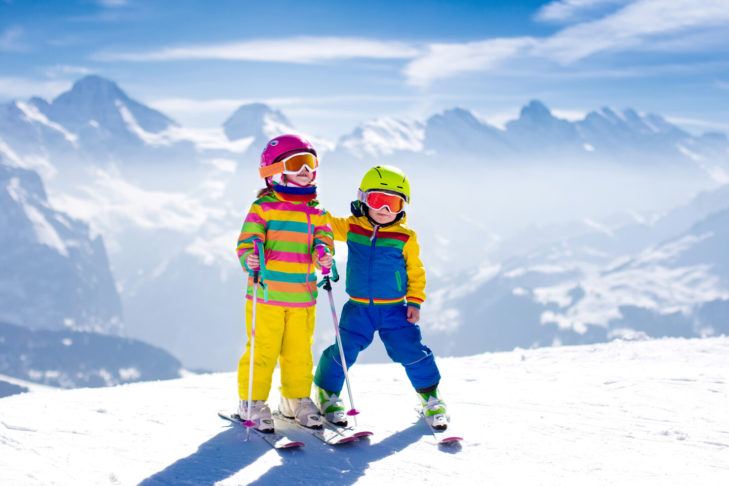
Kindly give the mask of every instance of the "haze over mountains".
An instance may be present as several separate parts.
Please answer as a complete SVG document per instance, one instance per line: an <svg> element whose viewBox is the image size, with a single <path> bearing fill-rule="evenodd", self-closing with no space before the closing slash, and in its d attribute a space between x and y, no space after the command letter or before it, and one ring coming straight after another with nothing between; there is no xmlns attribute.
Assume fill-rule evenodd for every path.
<svg viewBox="0 0 729 486"><path fill-rule="evenodd" d="M0 286L4 322L31 328L89 329L137 338L168 350L188 368L233 369L246 341L242 317L244 276L232 250L242 221L261 183L255 172L259 153L268 138L290 131L310 136L323 160L318 176L321 202L336 215L345 215L364 171L376 162L403 166L413 183L413 202L408 211L408 223L418 231L429 278L422 325L426 343L438 354L462 355L521 346L598 342L618 336L698 336L725 333L729 287L725 248L729 141L724 134L691 135L658 115L602 108L575 122L556 117L541 101L531 101L504 128L493 127L465 108L453 108L422 121L387 118L365 121L350 134L335 142L293 126L283 113L261 104L242 105L218 130L190 130L128 96L112 81L90 75L50 102L37 98L0 105L0 161L3 247L14 274ZM315 351L333 341L327 301L319 314ZM32 292L43 305L31 305L18 297L18 289L36 286L46 285ZM363 356L363 361L386 359L381 348ZM339 266L346 265L346 246L337 247ZM340 307L346 298L340 284L334 291ZM53 279L39 279L36 268L48 270Z"/></svg>

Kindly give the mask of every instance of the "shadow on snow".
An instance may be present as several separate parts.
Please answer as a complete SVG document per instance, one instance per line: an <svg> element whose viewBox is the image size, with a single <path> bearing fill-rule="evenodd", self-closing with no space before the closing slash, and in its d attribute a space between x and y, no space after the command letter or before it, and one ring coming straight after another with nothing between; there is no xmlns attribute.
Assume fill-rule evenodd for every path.
<svg viewBox="0 0 729 486"><path fill-rule="evenodd" d="M294 429L286 429L290 437L298 439L305 438L308 445L301 449L280 451L281 464L274 466L257 479L245 483L260 486L286 484L353 484L362 476L371 464L394 454L417 442L430 433L420 421L405 429L371 445L368 440L340 446L328 446ZM202 444L194 454L179 460L141 482L139 486L182 485L211 485L229 478L273 449L255 436L243 447L245 431L238 426L232 426ZM449 449L454 453L459 449Z"/></svg>

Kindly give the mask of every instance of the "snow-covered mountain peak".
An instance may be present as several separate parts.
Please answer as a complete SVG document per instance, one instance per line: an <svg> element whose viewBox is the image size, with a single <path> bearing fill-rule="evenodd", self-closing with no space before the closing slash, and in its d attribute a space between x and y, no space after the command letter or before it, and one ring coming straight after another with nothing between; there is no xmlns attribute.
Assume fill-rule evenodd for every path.
<svg viewBox="0 0 729 486"><path fill-rule="evenodd" d="M112 99L128 99L126 95L115 82L97 75L89 75L75 82L70 91L61 94L54 102L65 100L77 102L87 99L94 99L101 101Z"/></svg>
<svg viewBox="0 0 729 486"><path fill-rule="evenodd" d="M284 133L291 133L295 132L290 121L285 116L281 111L273 109L262 103L253 103L240 106L235 113L226 120L223 125L225 133L229 140L236 140L251 137L255 139L269 139Z"/></svg>
<svg viewBox="0 0 729 486"><path fill-rule="evenodd" d="M125 106L134 117L138 125L148 132L157 133L177 124L161 113L146 106L128 97L115 82L106 79L99 76L87 76L76 82L70 90L58 96L51 104L46 106L36 105L45 109L45 114L52 120L61 124L71 130L77 132L91 128L107 130L112 133L122 133L128 131L126 122L119 109L119 105Z"/></svg>
<svg viewBox="0 0 729 486"><path fill-rule="evenodd" d="M390 155L399 150L418 152L422 151L425 134L423 124L419 122L404 120L388 117L384 117L361 124L352 134L341 138L339 144L358 158L370 156Z"/></svg>
<svg viewBox="0 0 729 486"><path fill-rule="evenodd" d="M460 107L455 107L446 110L439 114L433 115L428 121L428 123L439 123L446 124L455 123L479 128L480 129L487 125L484 121L480 119L471 111Z"/></svg>
<svg viewBox="0 0 729 486"><path fill-rule="evenodd" d="M536 123L547 121L555 118L545 104L538 100L532 100L520 110L520 119L529 120Z"/></svg>

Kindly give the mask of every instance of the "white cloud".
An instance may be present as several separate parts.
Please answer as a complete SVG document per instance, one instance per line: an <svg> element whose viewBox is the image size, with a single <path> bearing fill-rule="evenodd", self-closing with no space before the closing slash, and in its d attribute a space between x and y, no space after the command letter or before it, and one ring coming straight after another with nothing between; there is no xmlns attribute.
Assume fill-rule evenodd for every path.
<svg viewBox="0 0 729 486"><path fill-rule="evenodd" d="M10 27L0 34L0 51L22 51L26 49L26 47L20 40L24 32L22 28L18 27Z"/></svg>
<svg viewBox="0 0 729 486"><path fill-rule="evenodd" d="M555 0L543 6L537 13L535 19L542 21L572 21L583 17L586 15L593 14L597 11L606 7L625 4L630 2L630 0Z"/></svg>
<svg viewBox="0 0 729 486"><path fill-rule="evenodd" d="M55 65L44 68L43 72L47 77L52 78L56 78L68 76L76 76L78 75L85 76L93 73L94 71L88 68L82 66L60 65Z"/></svg>
<svg viewBox="0 0 729 486"><path fill-rule="evenodd" d="M416 57L420 52L417 48L401 42L387 42L356 38L318 37L299 37L279 40L258 40L224 44L175 47L133 53L121 53L101 52L94 55L95 59L106 61L135 61L139 62L185 60L215 59L222 60L301 63L312 63L320 61L359 58L388 59L407 59Z"/></svg>
<svg viewBox="0 0 729 486"><path fill-rule="evenodd" d="M534 46L537 40L530 37L522 37L518 38L500 38L463 44L432 44L425 55L411 62L404 70L410 84L419 85L426 85L435 80L451 77L462 73L486 70L510 58L522 56L530 48Z"/></svg>
<svg viewBox="0 0 729 486"><path fill-rule="evenodd" d="M0 98L25 98L33 96L39 96L51 98L69 89L73 85L71 81L56 80L48 81L40 81L32 79L13 77L0 77Z"/></svg>
<svg viewBox="0 0 729 486"><path fill-rule="evenodd" d="M700 28L716 27L729 24L729 9L726 0L674 0L670 5L662 0L639 0L610 15L595 21L581 23L565 29L539 43L532 54L564 63L569 63L603 51L620 51L632 49L650 48L652 43L656 41L664 42L666 36L675 36L679 38Z"/></svg>
<svg viewBox="0 0 729 486"><path fill-rule="evenodd" d="M98 3L102 6L109 8L121 7L126 6L129 4L128 0L98 0Z"/></svg>
<svg viewBox="0 0 729 486"><path fill-rule="evenodd" d="M405 67L404 72L410 84L425 86L436 80L448 78L465 73L499 68L511 61L533 62L538 60L567 65L601 52L622 52L632 50L662 50L670 53L678 45L685 51L700 51L708 45L725 49L727 44L716 41L723 39L725 34L704 34L702 30L725 32L729 26L729 7L726 0L674 0L669 3L662 0L636 0L614 12L608 14L599 19L574 24L561 30L552 36L541 38L532 37L500 38L462 44L432 44L424 55L412 61ZM541 16L566 19L584 9L625 2L617 0L564 0L559 2L552 2L547 14L542 10Z"/></svg>

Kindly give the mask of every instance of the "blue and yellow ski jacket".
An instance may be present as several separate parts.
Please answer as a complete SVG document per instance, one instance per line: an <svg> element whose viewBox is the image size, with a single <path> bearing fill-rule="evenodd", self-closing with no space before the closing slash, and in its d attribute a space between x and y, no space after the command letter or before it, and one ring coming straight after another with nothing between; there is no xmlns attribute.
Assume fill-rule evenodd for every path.
<svg viewBox="0 0 729 486"><path fill-rule="evenodd" d="M364 304L387 305L401 304L405 300L409 306L420 307L425 299L425 270L419 255L420 251L415 232L406 226L405 217L394 223L385 226L373 225L361 211L359 202L352 202L352 216L345 218L332 217L331 224L335 240L348 242L348 258L346 274L346 291L352 301Z"/></svg>

